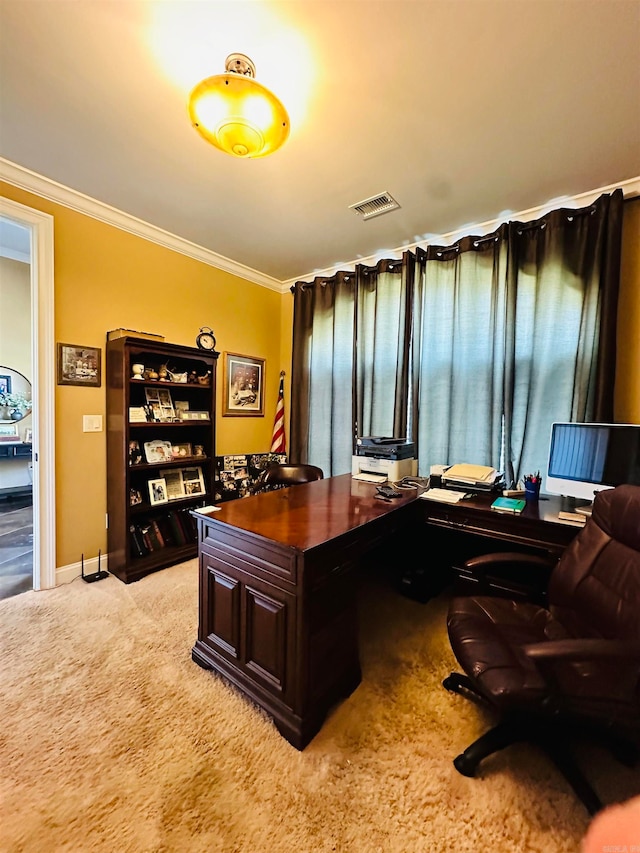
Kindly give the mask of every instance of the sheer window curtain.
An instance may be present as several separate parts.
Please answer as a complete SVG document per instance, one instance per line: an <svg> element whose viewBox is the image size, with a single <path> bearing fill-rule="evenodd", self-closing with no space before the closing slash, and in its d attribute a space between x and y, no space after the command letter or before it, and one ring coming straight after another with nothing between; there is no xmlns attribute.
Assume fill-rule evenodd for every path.
<svg viewBox="0 0 640 853"><path fill-rule="evenodd" d="M450 464L456 461L498 466L502 449L505 366L507 359L507 320L508 296L506 283L507 247L505 225L496 233L484 238L467 237L450 247L433 246L417 252L415 268L413 351L414 432L419 447L419 474L428 475L431 464Z"/></svg>
<svg viewBox="0 0 640 853"><path fill-rule="evenodd" d="M405 263L401 261L382 261L374 267L357 266L356 357L355 436L396 436L404 438L407 434L407 412L411 310Z"/></svg>
<svg viewBox="0 0 640 853"><path fill-rule="evenodd" d="M356 436L371 435L405 436L407 432L406 402L408 397L410 322L408 310L409 301L406 274L402 261L383 261L372 267L358 266L354 273L339 273L330 278L317 278L311 283L298 283L294 289L294 326L292 388L291 459L320 466L327 476L350 472Z"/></svg>
<svg viewBox="0 0 640 853"><path fill-rule="evenodd" d="M509 285L513 293L513 324L509 329L512 380L506 385L505 410L505 452L507 471L514 479L543 467L547 457L550 428L552 421L611 421L613 417L616 333L623 204L623 191L617 190L611 196L603 195L590 206L578 210L560 209L532 223L509 223Z"/></svg>
<svg viewBox="0 0 640 853"><path fill-rule="evenodd" d="M294 289L294 319L291 444L292 459L320 465L328 476L348 471L356 435L406 435L417 442L420 474L428 474L430 464L467 461L503 467L508 481L545 466L552 420L613 420L617 302L623 197L618 189L582 210L558 210L532 223L505 223L491 235L464 238L452 246L405 252L402 262L391 260L309 283L299 282Z"/></svg>

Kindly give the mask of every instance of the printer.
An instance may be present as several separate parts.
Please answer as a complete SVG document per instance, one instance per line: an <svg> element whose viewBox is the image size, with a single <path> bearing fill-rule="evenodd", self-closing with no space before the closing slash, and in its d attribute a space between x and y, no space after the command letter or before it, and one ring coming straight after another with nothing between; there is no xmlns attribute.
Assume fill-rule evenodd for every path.
<svg viewBox="0 0 640 853"><path fill-rule="evenodd" d="M356 455L361 456L394 460L411 459L415 458L415 443L400 438L388 437L375 437L371 436L358 438L356 442Z"/></svg>
<svg viewBox="0 0 640 853"><path fill-rule="evenodd" d="M415 444L400 438L384 437L363 437L356 440L356 455L352 456L352 478L372 482L398 481L406 477L417 475L417 461L414 457L415 453Z"/></svg>

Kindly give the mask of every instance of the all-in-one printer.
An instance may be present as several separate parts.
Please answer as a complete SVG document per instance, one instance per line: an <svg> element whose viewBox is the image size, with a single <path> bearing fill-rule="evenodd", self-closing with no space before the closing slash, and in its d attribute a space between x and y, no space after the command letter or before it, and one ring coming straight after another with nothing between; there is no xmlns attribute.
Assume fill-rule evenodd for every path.
<svg viewBox="0 0 640 853"><path fill-rule="evenodd" d="M356 455L352 456L352 476L356 479L368 480L373 482L398 481L405 477L417 475L417 461L414 457L415 451L415 444L404 439L389 437L363 437L356 440Z"/></svg>

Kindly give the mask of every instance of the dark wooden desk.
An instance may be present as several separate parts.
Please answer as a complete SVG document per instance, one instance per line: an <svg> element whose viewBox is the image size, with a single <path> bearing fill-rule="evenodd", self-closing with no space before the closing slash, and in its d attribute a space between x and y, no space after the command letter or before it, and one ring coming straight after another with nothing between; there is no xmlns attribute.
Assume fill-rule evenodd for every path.
<svg viewBox="0 0 640 853"><path fill-rule="evenodd" d="M271 715L282 735L300 750L317 734L330 707L355 689L361 679L356 606L356 565L362 556L398 535L402 541L426 523L429 527L481 532L502 541L539 546L560 552L577 530L545 520L545 510L528 509L523 516L506 516L490 510L485 497L453 506L418 499L414 490L389 503L376 499L376 485L354 480L347 474L223 504L219 512L194 513L198 520L200 573L199 590L199 631L191 656L200 666L220 672Z"/></svg>
<svg viewBox="0 0 640 853"><path fill-rule="evenodd" d="M375 498L376 486L355 480L348 474L222 504L220 511L206 515L194 513L198 519L200 573L198 638L191 654L198 664L222 673L272 716L281 734L301 750L319 730L328 710L335 702L351 693L360 682L354 569L360 557L414 521L409 510L417 495L412 491L388 504Z"/></svg>
<svg viewBox="0 0 640 853"><path fill-rule="evenodd" d="M447 580L453 579L457 594L499 594L517 598L544 599L552 564L556 560L582 527L574 523L561 522L558 518L558 511L575 509L573 503L557 496L542 496L538 503L528 503L522 513L517 515L494 511L490 507L496 495L476 495L453 505L421 499L421 521L427 525L427 535L418 534L423 539L431 539L434 550L443 555ZM524 575L521 568L515 576L505 568L502 574L478 576L468 572L463 565L465 560L478 554L506 550L533 553L551 560L548 571L532 568Z"/></svg>

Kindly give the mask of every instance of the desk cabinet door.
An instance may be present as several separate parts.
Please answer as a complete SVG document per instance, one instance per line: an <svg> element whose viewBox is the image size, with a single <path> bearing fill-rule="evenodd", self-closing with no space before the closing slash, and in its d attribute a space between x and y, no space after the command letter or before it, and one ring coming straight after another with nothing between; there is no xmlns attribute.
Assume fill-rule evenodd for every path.
<svg viewBox="0 0 640 853"><path fill-rule="evenodd" d="M295 596L272 585L231 569L204 552L202 557L207 579L206 624L201 639L238 672L250 681L286 702L293 692L295 627Z"/></svg>

